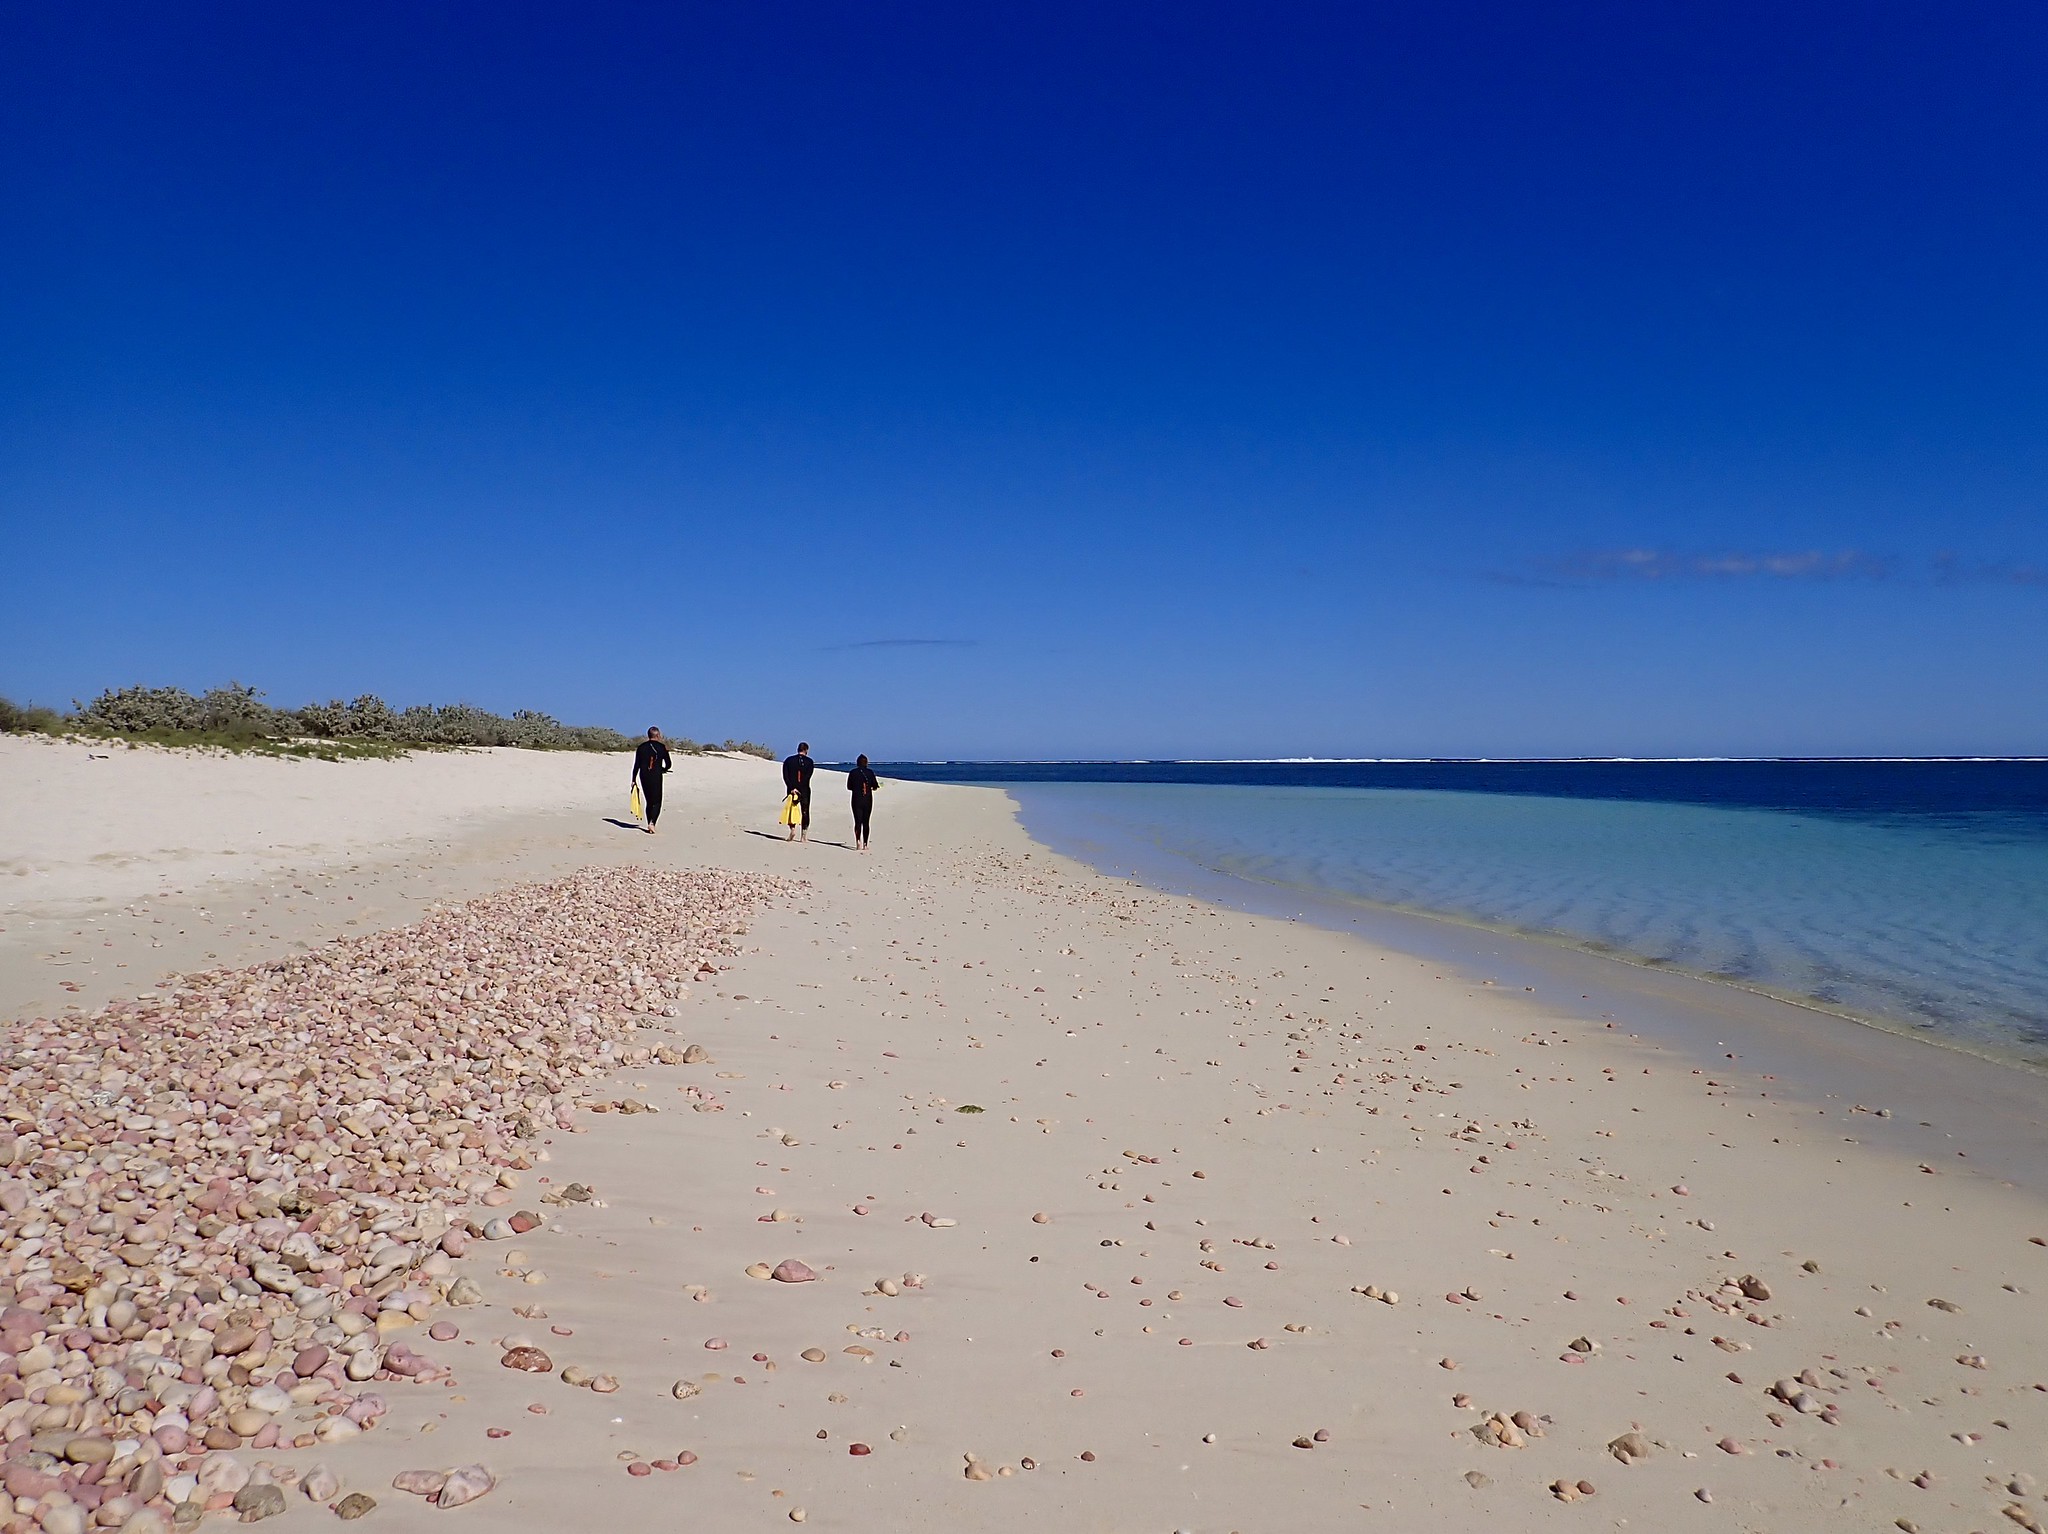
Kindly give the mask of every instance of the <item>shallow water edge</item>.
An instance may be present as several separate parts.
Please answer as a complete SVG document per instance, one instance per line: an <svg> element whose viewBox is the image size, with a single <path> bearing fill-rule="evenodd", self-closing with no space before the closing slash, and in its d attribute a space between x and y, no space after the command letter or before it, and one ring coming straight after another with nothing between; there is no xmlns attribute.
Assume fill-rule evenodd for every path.
<svg viewBox="0 0 2048 1534"><path fill-rule="evenodd" d="M2029 1060L1998 1056L1735 984L1540 937L1497 930L1471 922L1222 873L1093 819L1066 814L1057 798L1034 796L1026 785L991 784L1010 798L1027 833L1050 850L1147 888L1265 917L1303 921L1456 973L1469 984L1522 995L1546 1014L1582 1026L1610 1026L1683 1053L1697 1069L1742 1082L1761 1097L1799 1102L1840 1121L1839 1132L1855 1141L1922 1162L1934 1174L1988 1175L2048 1196L2048 1073Z"/></svg>

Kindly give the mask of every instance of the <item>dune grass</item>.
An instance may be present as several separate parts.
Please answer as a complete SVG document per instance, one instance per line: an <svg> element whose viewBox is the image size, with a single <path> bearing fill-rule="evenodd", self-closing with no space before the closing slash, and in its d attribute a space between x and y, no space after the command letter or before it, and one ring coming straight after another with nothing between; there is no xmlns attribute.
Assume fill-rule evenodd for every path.
<svg viewBox="0 0 2048 1534"><path fill-rule="evenodd" d="M257 689L232 682L197 696L177 687L108 689L90 703L75 703L69 712L0 699L0 733L35 734L119 743L339 761L400 756L412 751L505 746L539 750L626 751L638 740L609 727L565 725L548 715L524 709L506 717L466 704L394 708L372 695L291 709L272 707ZM767 748L754 742L727 740L721 748L679 738L668 743L672 751L685 754L721 749L773 758Z"/></svg>

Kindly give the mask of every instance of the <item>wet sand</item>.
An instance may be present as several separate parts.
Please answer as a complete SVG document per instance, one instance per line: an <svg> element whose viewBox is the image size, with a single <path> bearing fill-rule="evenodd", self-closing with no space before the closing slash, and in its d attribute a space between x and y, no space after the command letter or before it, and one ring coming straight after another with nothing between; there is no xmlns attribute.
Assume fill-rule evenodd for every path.
<svg viewBox="0 0 2048 1534"><path fill-rule="evenodd" d="M36 1012L61 954L79 1005L152 988L158 963L250 963L525 880L614 865L781 875L807 886L754 908L736 948L637 1036L677 1057L692 1043L709 1059L590 1077L581 1105L538 1133L510 1204L443 1198L457 1228L526 1209L545 1221L511 1241L471 1240L406 1338L438 1382L372 1381L389 1406L374 1431L314 1450L233 1450L242 1465L326 1463L382 1528L440 1527L443 1511L391 1484L399 1472L485 1464L497 1485L465 1513L497 1527L672 1526L876 1529L1532 1529L1549 1527L1991 1529L2048 1521L2038 1476L2048 1431L2048 1333L2039 1323L2048 1212L2031 1192L1864 1139L1840 1107L1770 1095L1737 1061L1715 1072L1672 1044L1345 934L1222 909L1099 876L1030 842L999 793L892 782L878 800L875 853L853 855L838 780L820 778L817 840L792 848L775 836L776 777L766 763L675 781L660 838L608 825L624 772L607 760L586 807L512 806L429 841L362 825L361 851L137 903L7 913L0 966L10 1016ZM501 1343L543 1350L548 1373L502 1367ZM794 1258L814 1282L749 1276ZM293 1488L289 1522L327 1518ZM477 1304L443 1303L459 1278L481 1291ZM593 1197L541 1203L577 1183Z"/></svg>

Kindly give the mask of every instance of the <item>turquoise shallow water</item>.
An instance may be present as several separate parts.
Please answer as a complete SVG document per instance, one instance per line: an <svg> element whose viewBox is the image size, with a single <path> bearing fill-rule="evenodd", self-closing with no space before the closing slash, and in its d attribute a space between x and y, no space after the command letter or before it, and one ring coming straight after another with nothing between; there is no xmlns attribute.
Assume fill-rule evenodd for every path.
<svg viewBox="0 0 2048 1534"><path fill-rule="evenodd" d="M2035 817L1952 808L1939 815L1845 815L1711 804L1374 787L1008 780L1035 835L1071 847L1118 845L1275 890L1424 912L1704 976L2008 1058L2048 1066L2048 827Z"/></svg>

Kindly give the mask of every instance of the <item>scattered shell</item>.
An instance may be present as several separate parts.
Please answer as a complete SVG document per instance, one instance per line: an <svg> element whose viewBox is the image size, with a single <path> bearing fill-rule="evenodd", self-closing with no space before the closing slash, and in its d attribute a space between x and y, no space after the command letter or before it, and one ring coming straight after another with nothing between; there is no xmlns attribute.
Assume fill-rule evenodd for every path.
<svg viewBox="0 0 2048 1534"><path fill-rule="evenodd" d="M310 1500L318 1502L329 1502L340 1492L340 1480L325 1464L315 1464L307 1469L300 1483L304 1495Z"/></svg>
<svg viewBox="0 0 2048 1534"><path fill-rule="evenodd" d="M282 1514L287 1509L284 1489L271 1482L249 1484L235 1494L232 1506L245 1523L251 1523Z"/></svg>
<svg viewBox="0 0 2048 1534"><path fill-rule="evenodd" d="M443 1382L447 1368L380 1339L430 1319L431 1306L479 1303L480 1286L448 1268L474 1239L486 1196L507 1198L546 1135L569 1127L602 1070L655 1057L634 1035L685 995L683 981L737 953L736 934L752 909L797 887L757 876L605 867L438 908L416 923L240 968L166 977L154 993L76 1014L9 1025L0 1112L0 1248L16 1252L31 1221L45 1223L33 1264L11 1274L0 1339L18 1357L37 1339L89 1334L90 1380L120 1381L104 1396L84 1375L52 1382L35 1411L62 1410L83 1442L71 1464L104 1464L91 1505L118 1515L132 1501L138 1534L166 1509L234 1497L242 1486L173 1498L159 1460L127 1470L109 1446L137 1431L172 1467L196 1451L338 1442L387 1414L382 1398L350 1389L380 1375ZM534 1209L484 1221L493 1235L538 1228ZM201 1366L176 1404L145 1393ZM53 1209L83 1213L51 1224Z"/></svg>
<svg viewBox="0 0 2048 1534"><path fill-rule="evenodd" d="M1632 1430L1610 1441L1607 1446L1609 1452L1618 1461L1626 1465L1647 1459L1651 1453L1651 1446L1640 1432Z"/></svg>
<svg viewBox="0 0 2048 1534"><path fill-rule="evenodd" d="M496 1480L492 1472L480 1464L472 1464L450 1471L435 1500L436 1505L444 1509L462 1505L482 1497L495 1488Z"/></svg>

